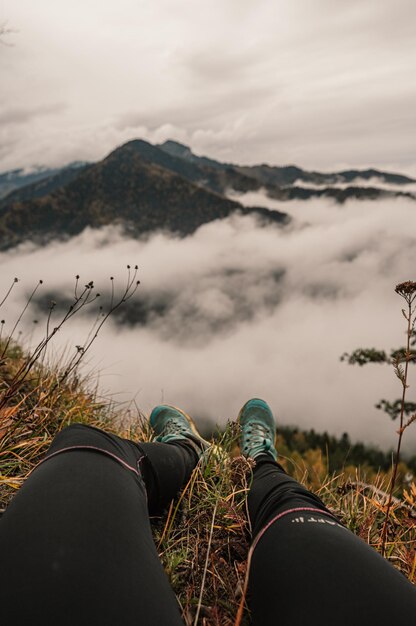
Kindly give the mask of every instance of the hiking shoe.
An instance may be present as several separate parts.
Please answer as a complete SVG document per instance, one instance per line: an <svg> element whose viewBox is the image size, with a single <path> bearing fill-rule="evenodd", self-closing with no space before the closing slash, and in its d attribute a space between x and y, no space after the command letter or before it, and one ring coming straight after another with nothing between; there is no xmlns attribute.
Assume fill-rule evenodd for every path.
<svg viewBox="0 0 416 626"><path fill-rule="evenodd" d="M273 415L269 407L266 402L260 399L255 398L248 401L241 409L238 417L238 421L240 428L240 449L243 456L255 459L260 455L267 454L277 461L277 452L274 445L276 434L276 427Z"/></svg>
<svg viewBox="0 0 416 626"><path fill-rule="evenodd" d="M175 407L168 405L158 405L152 410L149 421L156 435L155 440L164 443L169 443L181 440L187 440L193 444L192 446L196 451L199 459L210 447L210 444L201 437L196 428L191 418L183 411Z"/></svg>

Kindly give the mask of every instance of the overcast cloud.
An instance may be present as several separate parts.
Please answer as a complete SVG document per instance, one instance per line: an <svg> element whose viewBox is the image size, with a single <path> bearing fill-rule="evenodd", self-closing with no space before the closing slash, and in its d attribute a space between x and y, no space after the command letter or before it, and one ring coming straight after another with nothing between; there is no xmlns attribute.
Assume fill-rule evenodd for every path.
<svg viewBox="0 0 416 626"><path fill-rule="evenodd" d="M251 396L263 396L270 402L280 421L339 434L347 430L354 439L361 438L387 447L393 444L396 425L373 406L379 398L396 399L401 388L391 368L385 366L351 367L339 361L340 354L360 346L388 348L404 345L404 330L400 299L393 291L397 283L410 278L416 263L414 202L404 200L372 202L348 202L341 206L321 200L285 203L284 207L293 217L293 224L285 229L258 226L252 217L236 217L208 224L183 240L156 233L145 241L126 240L117 230L87 231L72 240L37 249L28 245L0 256L2 267L0 286L3 291L15 275L22 280L16 285L13 307L10 302L2 313L8 329L22 306L23 297L40 277L44 280L43 290L71 295L74 275L79 272L83 281L95 280L98 290L104 293L112 274L121 285L127 263L139 265L142 284L137 295L137 305L151 311L146 327L129 327L108 323L95 345L89 367L100 371L100 390L115 392L118 399L135 399L145 412L162 400L181 406L196 416L216 419L221 423L235 417L242 403ZM91 323L78 321L61 334L56 349L67 345L72 349L84 340ZM283 208L278 203L258 194L242 200L269 203L270 208ZM39 314L32 311L26 316L25 338L33 331L32 319ZM415 448L416 431L406 433L406 449ZM409 399L414 396L414 381L410 381Z"/></svg>
<svg viewBox="0 0 416 626"><path fill-rule="evenodd" d="M213 0L209 3L192 0L94 0L65 3L48 0L3 0L0 15L16 31L6 38L15 45L0 47L0 64L3 88L0 98L0 170L37 164L58 165L77 159L98 160L117 145L135 136L157 141L173 138L190 144L197 153L241 163L269 162L275 164L295 163L308 168L331 170L343 167L373 166L416 174L414 150L416 84L414 80L416 61L415 35L416 5L412 0L356 0L344 3L327 0Z"/></svg>

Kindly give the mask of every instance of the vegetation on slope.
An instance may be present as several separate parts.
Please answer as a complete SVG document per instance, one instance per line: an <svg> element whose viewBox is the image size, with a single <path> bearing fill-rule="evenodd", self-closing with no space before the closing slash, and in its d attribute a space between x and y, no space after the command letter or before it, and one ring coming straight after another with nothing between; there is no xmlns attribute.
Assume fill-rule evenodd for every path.
<svg viewBox="0 0 416 626"><path fill-rule="evenodd" d="M44 242L56 238L66 238L79 234L87 227L98 228L112 224L121 225L129 235L137 237L160 229L184 235L194 232L199 226L217 219L225 218L237 211L243 214L254 214L264 221L282 224L290 220L286 214L261 208L247 207L189 181L182 176L142 157L133 141L113 151L105 160L81 169L71 181L44 196L14 201L13 194L0 202L0 248L5 249L16 245L30 238L36 242ZM19 198L24 194L21 189Z"/></svg>
<svg viewBox="0 0 416 626"><path fill-rule="evenodd" d="M231 422L224 432L216 435L220 444L229 454L219 458L213 456L205 468L198 467L177 501L173 502L163 517L152 519L154 537L158 550L181 605L186 623L225 626L233 624L243 590L250 535L245 503L251 477L251 464L237 453L235 425ZM49 367L38 363L4 406L1 401L29 356L16 344L11 343L0 362L0 499L2 510L47 449L53 437L60 429L73 422L87 423L136 440L150 440L150 435L145 418L136 408L117 409L111 402L100 400L75 371L63 379L63 367ZM359 469L340 471L327 475L326 456L319 447L308 447L308 438L298 431L283 429L278 446L288 471L321 496L325 502L345 524L378 550L386 503L385 492L390 474L381 472L369 481L369 475L362 476ZM387 547L387 556L411 581L416 582L416 557L414 547L416 540L416 524L414 514L416 503L416 486L414 481L403 490L399 488L389 516ZM247 611L243 622L248 623Z"/></svg>
<svg viewBox="0 0 416 626"><path fill-rule="evenodd" d="M352 199L366 199L373 200L385 197L404 197L414 200L416 196L407 190L407 184L415 181L407 177L374 170L357 171L353 170L329 174L305 171L294 166L272 167L267 165L245 166L223 163L195 155L185 146L169 140L161 145L153 145L143 140L133 140L117 148L101 161L91 164L74 163L66 168L28 175L20 170L0 175L0 249L7 249L31 238L37 243L76 235L88 227L97 228L110 224L121 224L131 236L138 236L161 229L182 235L192 233L203 224L226 217L235 211L257 214L264 222L287 223L290 219L285 213L260 207L246 207L227 197L230 190L242 193L264 189L269 197L282 201L327 197L339 203ZM389 183L402 187L390 191L378 183ZM362 179L374 179L374 187L362 186ZM346 188L336 187L341 182Z"/></svg>

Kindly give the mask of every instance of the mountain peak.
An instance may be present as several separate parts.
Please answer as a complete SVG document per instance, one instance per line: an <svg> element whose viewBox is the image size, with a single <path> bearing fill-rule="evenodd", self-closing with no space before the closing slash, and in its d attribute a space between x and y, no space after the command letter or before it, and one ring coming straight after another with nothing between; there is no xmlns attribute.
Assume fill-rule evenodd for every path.
<svg viewBox="0 0 416 626"><path fill-rule="evenodd" d="M170 153L171 155L180 157L184 158L193 156L192 150L186 145L176 141L172 140L168 140L158 146L163 150Z"/></svg>
<svg viewBox="0 0 416 626"><path fill-rule="evenodd" d="M196 155L192 152L191 148L179 142L172 140L168 140L157 146L164 152L175 158L179 158L186 161L206 167L222 170L232 166L206 157Z"/></svg>

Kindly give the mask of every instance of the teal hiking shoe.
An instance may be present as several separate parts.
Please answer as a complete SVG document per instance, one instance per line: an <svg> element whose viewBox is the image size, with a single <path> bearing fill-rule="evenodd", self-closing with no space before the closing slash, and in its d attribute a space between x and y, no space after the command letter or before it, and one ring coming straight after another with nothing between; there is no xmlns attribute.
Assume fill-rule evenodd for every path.
<svg viewBox="0 0 416 626"><path fill-rule="evenodd" d="M240 428L240 449L243 456L251 458L255 460L259 455L266 454L270 455L275 460L277 460L277 452L275 447L276 427L273 415L269 407L266 402L257 398L255 398L248 401L241 409L238 417L238 421Z"/></svg>
<svg viewBox="0 0 416 626"><path fill-rule="evenodd" d="M167 405L158 405L152 411L149 420L150 424L156 435L155 440L164 443L168 443L180 440L187 440L193 444L193 447L196 451L199 459L209 449L211 444L203 439L198 432L192 419L183 411L173 406Z"/></svg>

